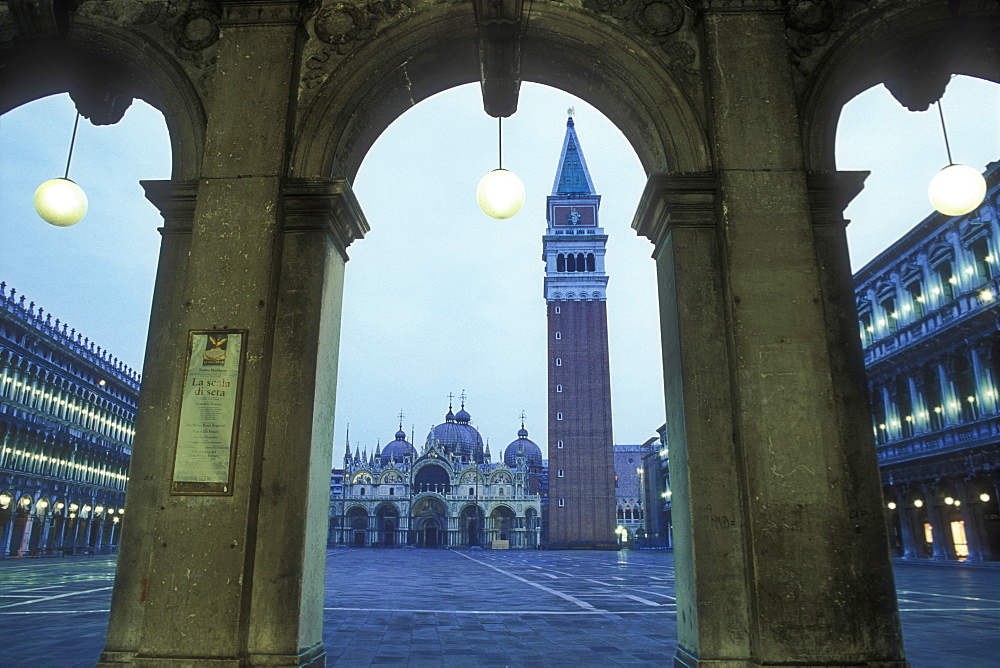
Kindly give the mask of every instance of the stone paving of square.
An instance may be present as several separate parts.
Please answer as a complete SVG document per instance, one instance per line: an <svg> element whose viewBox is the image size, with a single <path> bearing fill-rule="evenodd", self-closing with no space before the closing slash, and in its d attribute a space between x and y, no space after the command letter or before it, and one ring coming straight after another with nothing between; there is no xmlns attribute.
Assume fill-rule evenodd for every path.
<svg viewBox="0 0 1000 668"><path fill-rule="evenodd" d="M677 629L671 552L576 552L396 549L329 550L324 633L328 666L452 666L456 667L499 666L671 666ZM61 559L5 560L0 563L0 668L93 666L102 650L114 573L114 556ZM896 562L895 571L908 658L914 668L983 668L1000 666L1000 565L958 566Z"/></svg>

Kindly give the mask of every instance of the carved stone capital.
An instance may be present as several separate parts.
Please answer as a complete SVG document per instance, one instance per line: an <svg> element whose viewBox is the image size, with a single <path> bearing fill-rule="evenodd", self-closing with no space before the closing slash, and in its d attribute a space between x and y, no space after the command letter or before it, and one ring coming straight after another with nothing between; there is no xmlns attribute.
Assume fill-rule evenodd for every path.
<svg viewBox="0 0 1000 668"><path fill-rule="evenodd" d="M807 185L813 226L846 226L848 222L843 216L844 211L849 204L863 189L866 178L870 175L870 171L824 171L807 173Z"/></svg>
<svg viewBox="0 0 1000 668"><path fill-rule="evenodd" d="M655 173L650 175L633 219L632 227L638 234L647 237L657 248L672 229L680 227L695 227L714 228L716 223L716 207L720 188L718 174L714 172L697 172L693 173Z"/></svg>
<svg viewBox="0 0 1000 668"><path fill-rule="evenodd" d="M352 242L363 237L370 228L350 185L345 179L313 178L291 178L285 180L283 186L283 231L314 233L327 235L344 259L348 259L346 250Z"/></svg>
<svg viewBox="0 0 1000 668"><path fill-rule="evenodd" d="M192 230L198 191L198 182L194 180L179 181L175 180L143 180L139 182L143 188L147 198L160 212L164 220L164 226L159 229L161 235L180 234L190 234Z"/></svg>

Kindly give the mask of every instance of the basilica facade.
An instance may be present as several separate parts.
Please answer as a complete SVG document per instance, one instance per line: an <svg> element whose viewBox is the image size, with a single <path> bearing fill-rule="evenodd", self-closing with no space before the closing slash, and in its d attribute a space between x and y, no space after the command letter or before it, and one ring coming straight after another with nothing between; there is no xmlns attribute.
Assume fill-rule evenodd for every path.
<svg viewBox="0 0 1000 668"><path fill-rule="evenodd" d="M371 453L346 447L341 498L331 498L329 545L334 546L377 547L481 547L497 549L532 549L541 546L541 497L539 492L543 463L540 447L529 439L524 424L498 461L493 461L488 447L465 409L464 401L456 414L450 405L444 421L431 429L420 452L407 439L401 423L393 441Z"/></svg>

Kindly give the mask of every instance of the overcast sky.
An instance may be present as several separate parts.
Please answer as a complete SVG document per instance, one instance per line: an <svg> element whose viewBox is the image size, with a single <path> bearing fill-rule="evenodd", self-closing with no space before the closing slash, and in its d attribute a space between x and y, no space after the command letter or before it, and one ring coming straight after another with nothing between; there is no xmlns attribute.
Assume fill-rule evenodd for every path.
<svg viewBox="0 0 1000 668"><path fill-rule="evenodd" d="M542 290L541 236L545 227L545 197L551 192L569 106L575 107L577 131L597 190L602 196L601 223L609 235L607 265L614 429L616 443L642 443L664 419L652 246L629 228L645 179L639 161L620 132L596 110L562 91L525 83L517 114L504 122L504 165L521 176L528 193L524 209L514 218L498 222L479 212L473 193L480 177L496 165L496 121L483 113L477 84L459 87L430 98L407 112L386 130L369 153L353 185L373 231L349 249L336 423L335 463L340 463L348 422L351 442L369 450L392 439L402 410L405 429L419 449L431 425L443 420L449 393L467 393L466 407L496 456L515 437L522 409L531 438L546 449L545 305ZM39 182L62 175L75 111L67 96L56 96L21 107L0 118L0 278L137 369L141 367L159 240L160 215L144 198L138 180L170 177L168 137L160 112L136 102L117 126L97 127L81 123L70 176L89 194L90 212L78 226L60 229L42 222L32 210L32 195ZM907 113L879 86L854 99L843 111L837 139L838 168L872 170L865 189L847 211L853 265L856 270L930 213L925 184L947 162L937 112ZM954 159L981 170L1000 155L1000 86L956 77L943 100Z"/></svg>

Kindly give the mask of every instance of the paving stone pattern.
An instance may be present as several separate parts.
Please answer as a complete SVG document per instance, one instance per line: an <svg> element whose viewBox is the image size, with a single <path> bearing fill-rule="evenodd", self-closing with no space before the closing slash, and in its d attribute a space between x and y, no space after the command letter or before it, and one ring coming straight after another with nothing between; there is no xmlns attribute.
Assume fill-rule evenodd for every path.
<svg viewBox="0 0 1000 668"><path fill-rule="evenodd" d="M396 549L333 550L329 551L324 634L329 666L412 666L417 667L542 666L671 666L676 634L672 554L668 552L573 552ZM114 573L114 557L80 557L71 559L0 560L0 668L34 668L92 666L102 650ZM1000 665L1000 567L951 566L897 562L896 577L908 657L914 668L992 668Z"/></svg>

